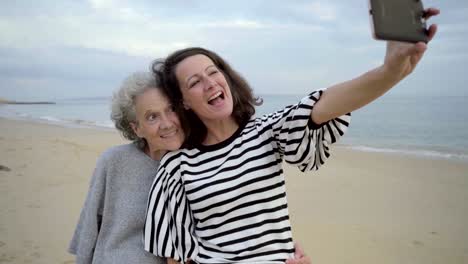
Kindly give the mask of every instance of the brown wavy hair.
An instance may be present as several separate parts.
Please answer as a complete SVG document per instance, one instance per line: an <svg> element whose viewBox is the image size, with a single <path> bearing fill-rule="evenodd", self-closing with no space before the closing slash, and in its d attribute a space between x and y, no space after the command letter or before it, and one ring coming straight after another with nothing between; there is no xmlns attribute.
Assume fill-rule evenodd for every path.
<svg viewBox="0 0 468 264"><path fill-rule="evenodd" d="M254 96L252 89L245 79L237 72L223 59L215 53L206 49L198 47L192 47L179 50L171 54L165 60L157 60L153 62L152 67L153 73L161 76L163 83L162 87L182 120L182 126L186 136L184 146L190 148L201 144L207 135L207 128L195 113L191 110L185 110L182 103L183 99L181 89L176 74L176 68L179 63L188 57L196 55L204 55L211 59L216 67L224 74L231 91L233 99L233 110L232 115L234 119L239 126L244 126L255 113L255 106L262 105L262 100Z"/></svg>

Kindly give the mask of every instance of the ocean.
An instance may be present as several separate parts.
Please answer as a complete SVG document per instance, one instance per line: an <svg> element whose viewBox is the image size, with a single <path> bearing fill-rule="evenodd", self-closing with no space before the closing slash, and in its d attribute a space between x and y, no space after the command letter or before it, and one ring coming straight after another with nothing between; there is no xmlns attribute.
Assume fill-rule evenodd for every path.
<svg viewBox="0 0 468 264"><path fill-rule="evenodd" d="M452 159L468 162L468 96L450 96L428 97L407 96L388 94L369 105L352 113L352 118L349 130L340 142L344 147L370 152L381 152L419 156L429 158ZM94 98L78 98L55 100L56 104L32 105L0 105L0 117L12 119L31 120L66 126L90 127L106 129L113 129L113 124L110 119L110 97L98 97ZM257 115L269 113L279 109L286 105L295 103L300 99L301 95L260 95L263 100L263 104L257 108Z"/></svg>

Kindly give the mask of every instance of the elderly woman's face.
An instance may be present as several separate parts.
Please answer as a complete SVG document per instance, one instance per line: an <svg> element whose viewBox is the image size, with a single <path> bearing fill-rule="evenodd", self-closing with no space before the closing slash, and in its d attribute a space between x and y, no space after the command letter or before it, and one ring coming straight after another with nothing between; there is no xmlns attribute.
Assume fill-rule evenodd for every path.
<svg viewBox="0 0 468 264"><path fill-rule="evenodd" d="M206 125L206 121L225 119L231 116L233 109L233 100L230 88L222 72L218 69L210 58L204 55L199 54L185 58L177 66L175 71L179 84L183 98L184 104L187 109L192 109Z"/></svg>
<svg viewBox="0 0 468 264"><path fill-rule="evenodd" d="M184 139L184 134L178 117L170 103L164 94L158 89L154 88L150 88L136 98L135 102L135 106L137 123L132 125L136 134L141 138L145 138L148 144L150 152L154 153L157 152L165 153L167 151L176 150L180 148Z"/></svg>

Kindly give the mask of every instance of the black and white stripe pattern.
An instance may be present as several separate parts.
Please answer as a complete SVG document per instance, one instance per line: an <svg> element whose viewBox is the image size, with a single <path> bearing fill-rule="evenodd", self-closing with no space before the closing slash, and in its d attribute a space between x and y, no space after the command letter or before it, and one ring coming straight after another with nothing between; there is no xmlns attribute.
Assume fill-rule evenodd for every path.
<svg viewBox="0 0 468 264"><path fill-rule="evenodd" d="M254 119L241 128L229 139L219 144L170 153L164 157L152 186L148 206L144 241L146 250L156 255L184 261L190 258L198 263L282 263L293 256L294 251L285 190L285 185L282 167L283 160L299 167L302 171L318 169L329 156L329 146L343 135L350 122L350 114L332 120L320 126L313 123L310 118L311 109L323 91L317 91L304 98L301 102L269 115Z"/></svg>

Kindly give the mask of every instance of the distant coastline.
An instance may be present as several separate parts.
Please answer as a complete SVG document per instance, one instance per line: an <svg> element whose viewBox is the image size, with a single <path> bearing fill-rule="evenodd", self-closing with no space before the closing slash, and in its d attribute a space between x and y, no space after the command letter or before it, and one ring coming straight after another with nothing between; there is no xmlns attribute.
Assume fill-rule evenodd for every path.
<svg viewBox="0 0 468 264"><path fill-rule="evenodd" d="M15 105L22 104L52 104L56 104L55 102L47 101L16 101L8 100L1 98L0 99L0 104L17 104Z"/></svg>

